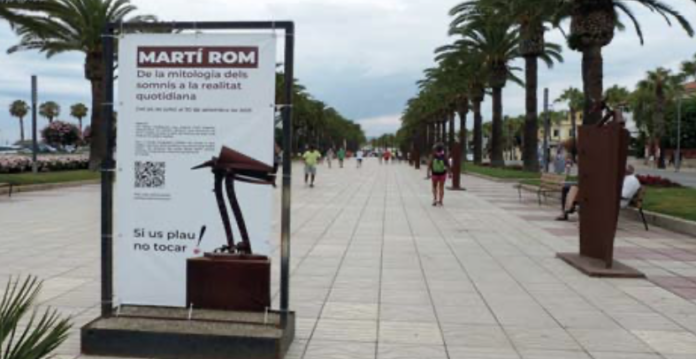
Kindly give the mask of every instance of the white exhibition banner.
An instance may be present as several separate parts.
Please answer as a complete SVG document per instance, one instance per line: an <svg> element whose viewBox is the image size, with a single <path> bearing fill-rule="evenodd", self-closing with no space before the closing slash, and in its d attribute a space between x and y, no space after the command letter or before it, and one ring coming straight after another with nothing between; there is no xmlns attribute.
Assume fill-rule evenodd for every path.
<svg viewBox="0 0 696 359"><path fill-rule="evenodd" d="M215 177L210 168L191 169L220 155L223 147L273 167L276 46L275 34L127 34L119 40L118 66L117 141L117 161L115 211L115 301L118 306L126 304L186 307L186 260L227 245L226 235L213 188ZM245 220L254 254L269 255L272 209L272 186L235 181L236 194ZM242 240L234 217L230 215L235 242Z"/></svg>

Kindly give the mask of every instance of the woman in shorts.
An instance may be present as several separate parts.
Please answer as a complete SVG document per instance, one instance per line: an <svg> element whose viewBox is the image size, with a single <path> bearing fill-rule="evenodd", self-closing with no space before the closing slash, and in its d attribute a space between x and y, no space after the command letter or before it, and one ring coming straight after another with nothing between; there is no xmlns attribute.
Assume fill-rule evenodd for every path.
<svg viewBox="0 0 696 359"><path fill-rule="evenodd" d="M430 176L432 182L433 206L443 205L444 189L445 183L450 169L444 149L444 145L442 143L438 143L434 148L433 153L430 158L428 165L428 173Z"/></svg>

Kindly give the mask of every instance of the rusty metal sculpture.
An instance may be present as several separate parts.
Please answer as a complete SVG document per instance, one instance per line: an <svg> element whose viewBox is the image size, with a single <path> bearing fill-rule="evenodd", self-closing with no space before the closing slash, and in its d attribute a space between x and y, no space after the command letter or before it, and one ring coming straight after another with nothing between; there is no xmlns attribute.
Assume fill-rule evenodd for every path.
<svg viewBox="0 0 696 359"><path fill-rule="evenodd" d="M606 114L598 124L580 126L579 147L579 165L580 241L580 253L558 253L558 257L590 276L611 277L643 277L642 273L613 259L614 243L618 220L622 187L625 174L629 140L629 135L620 112L610 108L603 102L595 107L593 111L606 111Z"/></svg>
<svg viewBox="0 0 696 359"><path fill-rule="evenodd" d="M239 254L252 255L252 249L249 235L244 218L235 190L235 181L243 182L260 185L270 185L275 186L275 168L227 147L222 147L219 157L214 157L209 161L192 168L193 170L205 168L210 168L215 177L214 192L226 234L227 244L215 250L215 253ZM223 193L223 181L227 194L227 198L231 206L241 238L240 243L235 243L234 237L229 215Z"/></svg>

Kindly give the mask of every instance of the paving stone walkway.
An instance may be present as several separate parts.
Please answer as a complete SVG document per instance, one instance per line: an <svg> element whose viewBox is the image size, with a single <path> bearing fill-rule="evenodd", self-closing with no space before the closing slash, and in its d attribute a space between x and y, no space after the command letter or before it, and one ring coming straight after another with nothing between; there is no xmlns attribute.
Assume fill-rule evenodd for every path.
<svg viewBox="0 0 696 359"><path fill-rule="evenodd" d="M404 164L380 165L372 158L360 170L350 160L343 169L320 167L316 188L305 187L301 182L301 168L297 166L293 191L292 308L298 312L298 336L287 358L322 359L364 358L387 359L696 359L696 300L690 291L696 269L696 240L658 229L646 233L639 223L621 221L616 250L622 260L648 273L649 280L589 279L554 257L557 251L577 251L577 223L554 222L555 207L538 207L532 194L519 201L512 186L466 177L467 192L447 192L444 208L433 208L424 171L418 172ZM98 315L99 285L98 186L67 190L22 194L11 200L0 198L0 285L12 274L33 273L47 279L41 301L73 316L77 326L68 342L59 349L60 359L74 358L79 353L78 327ZM273 280L277 286L277 266Z"/></svg>

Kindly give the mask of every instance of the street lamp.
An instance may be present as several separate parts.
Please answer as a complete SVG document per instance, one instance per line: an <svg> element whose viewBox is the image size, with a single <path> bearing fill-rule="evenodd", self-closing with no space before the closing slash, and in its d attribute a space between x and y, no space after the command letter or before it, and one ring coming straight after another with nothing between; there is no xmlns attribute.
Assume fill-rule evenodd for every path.
<svg viewBox="0 0 696 359"><path fill-rule="evenodd" d="M680 95L678 99L677 118L677 146L675 158L675 172L680 172L681 160L681 114L683 98L683 95Z"/></svg>

